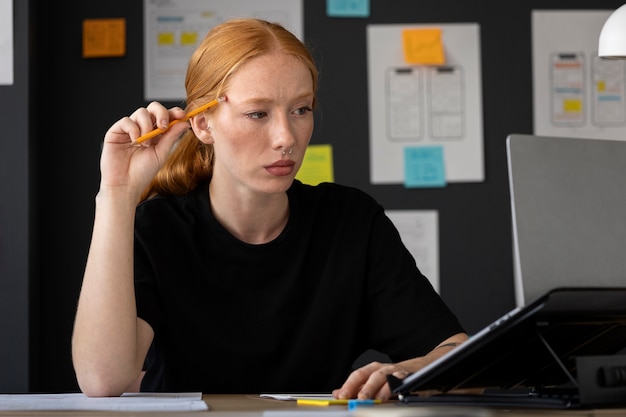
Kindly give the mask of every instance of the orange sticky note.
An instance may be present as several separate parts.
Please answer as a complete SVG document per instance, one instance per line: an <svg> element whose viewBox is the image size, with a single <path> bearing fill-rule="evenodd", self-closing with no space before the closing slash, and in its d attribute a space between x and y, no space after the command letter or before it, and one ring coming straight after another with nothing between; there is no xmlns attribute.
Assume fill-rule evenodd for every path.
<svg viewBox="0 0 626 417"><path fill-rule="evenodd" d="M404 55L406 63L418 65L441 65L445 64L445 56L442 38L442 31L438 28L427 28L423 29L406 29L402 31Z"/></svg>
<svg viewBox="0 0 626 417"><path fill-rule="evenodd" d="M83 19L83 58L109 57L117 57L124 56L126 52L126 20L122 18L116 18L112 19Z"/></svg>

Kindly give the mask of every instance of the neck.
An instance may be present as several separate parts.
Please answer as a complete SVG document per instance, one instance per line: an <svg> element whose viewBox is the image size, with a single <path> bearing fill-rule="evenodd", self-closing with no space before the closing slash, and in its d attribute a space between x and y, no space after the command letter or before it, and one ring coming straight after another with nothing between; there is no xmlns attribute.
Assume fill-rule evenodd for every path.
<svg viewBox="0 0 626 417"><path fill-rule="evenodd" d="M239 194L233 191L223 192L220 187L212 182L209 187L211 207L214 216L218 222L236 238L246 243L253 244L260 244L267 243L277 238L284 229L289 217L289 202L286 192L268 194L258 193Z"/></svg>

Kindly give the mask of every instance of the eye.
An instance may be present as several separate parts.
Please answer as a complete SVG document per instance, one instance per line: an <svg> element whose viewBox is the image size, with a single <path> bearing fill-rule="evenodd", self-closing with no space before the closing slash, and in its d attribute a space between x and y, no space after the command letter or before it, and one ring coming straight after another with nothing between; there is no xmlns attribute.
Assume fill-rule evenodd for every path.
<svg viewBox="0 0 626 417"><path fill-rule="evenodd" d="M312 111L312 109L310 107L306 106L304 107L303 107L296 109L294 113L297 115L303 115L308 112Z"/></svg>
<svg viewBox="0 0 626 417"><path fill-rule="evenodd" d="M246 117L247 117L251 119L259 119L263 118L267 116L267 114L266 112L262 112L258 111L260 112L254 112L246 113Z"/></svg>

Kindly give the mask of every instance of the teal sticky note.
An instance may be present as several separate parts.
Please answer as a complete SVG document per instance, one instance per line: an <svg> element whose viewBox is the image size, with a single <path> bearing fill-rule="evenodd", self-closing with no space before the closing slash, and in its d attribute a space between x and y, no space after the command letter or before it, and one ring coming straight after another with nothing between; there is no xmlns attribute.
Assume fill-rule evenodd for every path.
<svg viewBox="0 0 626 417"><path fill-rule="evenodd" d="M369 17L370 11L370 0L327 0L327 15L331 17Z"/></svg>
<svg viewBox="0 0 626 417"><path fill-rule="evenodd" d="M421 146L417 147L408 147L404 149L405 175L405 180L404 185L408 188L433 187L442 187L446 186L446 181L444 159L444 151L442 146Z"/></svg>

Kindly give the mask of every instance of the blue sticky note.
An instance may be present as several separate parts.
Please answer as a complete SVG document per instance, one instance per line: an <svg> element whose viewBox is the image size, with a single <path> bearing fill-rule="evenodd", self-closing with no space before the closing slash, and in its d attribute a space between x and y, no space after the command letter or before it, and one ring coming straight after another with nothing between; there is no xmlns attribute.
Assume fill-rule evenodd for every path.
<svg viewBox="0 0 626 417"><path fill-rule="evenodd" d="M369 17L370 13L370 0L327 0L327 15L331 17Z"/></svg>
<svg viewBox="0 0 626 417"><path fill-rule="evenodd" d="M404 185L408 188L431 187L442 187L446 186L446 181L444 159L444 152L442 146L421 146L417 147L408 147L404 149L405 175L405 180Z"/></svg>
<svg viewBox="0 0 626 417"><path fill-rule="evenodd" d="M358 407L367 406L371 406L376 404L381 403L381 400L375 399L350 399L352 400L348 400L348 410L353 411L357 409Z"/></svg>

